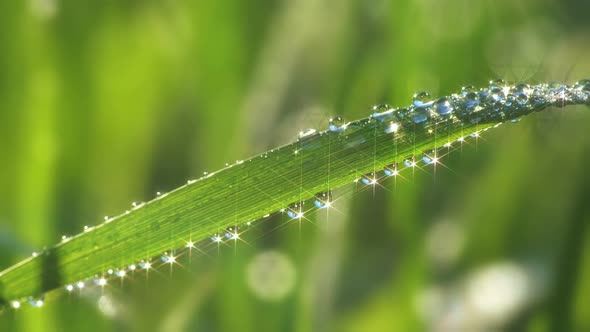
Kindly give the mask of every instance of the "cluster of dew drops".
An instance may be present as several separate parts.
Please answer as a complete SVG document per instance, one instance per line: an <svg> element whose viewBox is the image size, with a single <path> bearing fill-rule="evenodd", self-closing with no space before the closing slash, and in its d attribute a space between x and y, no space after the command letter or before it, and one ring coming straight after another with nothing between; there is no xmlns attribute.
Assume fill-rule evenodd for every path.
<svg viewBox="0 0 590 332"><path fill-rule="evenodd" d="M561 107L572 104L590 104L590 80L586 79L579 81L572 85L566 85L558 81L534 85L519 83L512 85L507 84L504 79L496 79L489 82L489 87L477 89L472 86L466 86L462 88L460 93L435 99L427 92L414 93L412 105L401 108L394 108L386 104L377 105L372 108L373 112L370 117L370 121L377 124L385 134L397 133L401 129L405 127L415 130L422 128L431 128L437 125L454 124L493 124L493 128L506 121L517 122L521 116L551 106ZM431 150L423 152L421 156L410 155L404 158L401 166L396 163L387 166L382 170L384 175L388 177L398 175L401 167L412 168L419 166L420 162L426 165L437 164L443 153L439 153L439 149L449 149L454 142L448 141ZM346 122L341 116L329 119L328 132L342 134L355 127L354 123ZM355 180L366 185L374 185L378 183L378 176L373 172ZM318 134L315 130L309 129L299 133L300 140ZM461 144L466 141L467 137L459 137L455 140ZM480 132L474 132L468 136L476 138L480 136ZM432 133L432 129L428 129L428 133Z"/></svg>
<svg viewBox="0 0 590 332"><path fill-rule="evenodd" d="M561 107L571 104L583 104L590 105L590 79L581 80L572 85L554 82L532 85L521 83L510 85L500 78L489 82L489 87L478 89L472 86L463 87L460 93L435 99L427 92L414 93L412 106L400 108L394 108L386 104L373 106L370 121L379 124L385 134L397 133L401 128L450 123L468 123L472 124L491 123L499 124L506 121L517 122L520 116L551 106ZM101 287L107 286L110 278L123 278L137 270L149 270L155 267L152 260L142 260L136 264L129 265L125 268L109 269L104 274L64 286L67 293L82 289L92 284ZM425 151L420 158L413 155L405 157L401 165L394 163L383 168L382 172L387 178L399 175L401 166L409 168L417 167L420 162L426 165L437 164L439 156L436 149L449 148L453 142L446 142L441 146L429 151ZM226 241L239 240L241 227L233 226L220 233L212 234L209 239L213 243L220 244ZM343 134L353 128L355 124L346 121L341 117L334 117L329 120L327 132L334 134ZM313 204L316 209L327 209L333 204L331 190L315 195ZM280 211L292 219L304 219L304 202L297 202ZM354 180L368 186L377 184L379 179L374 171ZM164 252L160 258L162 264L175 264L178 256L176 251ZM302 142L319 133L314 128L299 132L298 141ZM25 299L32 307L41 307L44 303L44 295L33 297ZM23 301L14 300L10 304L13 309L19 309ZM190 240L186 245L186 250L196 248L196 243ZM140 208L146 204L133 202L132 210ZM164 198L167 194L157 192L156 198ZM108 216L104 218L105 223L111 222L114 218ZM71 238L64 235L61 242L68 242ZM84 232L91 231L94 227L84 226ZM463 143L467 138L459 137L456 142ZM209 177L215 174L205 172L203 178ZM479 133L475 131L470 137L478 137ZM188 180L188 186L198 180ZM244 226L249 227L253 221L248 221ZM241 164L245 161L239 160L235 164ZM40 255L34 251L33 257ZM226 168L234 165L226 164ZM129 214L131 209L124 213Z"/></svg>

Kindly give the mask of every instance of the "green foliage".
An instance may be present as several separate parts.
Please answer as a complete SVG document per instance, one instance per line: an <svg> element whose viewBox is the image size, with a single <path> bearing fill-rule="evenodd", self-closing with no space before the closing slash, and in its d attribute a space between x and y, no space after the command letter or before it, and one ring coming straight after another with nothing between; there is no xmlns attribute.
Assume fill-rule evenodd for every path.
<svg viewBox="0 0 590 332"><path fill-rule="evenodd" d="M272 1L129 1L27 0L0 2L0 271L81 231L84 225L94 225L129 208L130 201L147 201L199 175L292 141L300 129L325 127L331 115L354 119L368 116L367 106L386 102L407 106L413 93L424 89L438 96L457 92L462 85L486 86L490 78L501 77L510 82L574 81L590 74L588 0L460 1ZM148 274L138 271L101 289L89 280L84 291L47 293L45 307L37 309L24 302L21 309L0 312L0 331L285 331L482 330L533 331L590 329L590 238L587 197L590 136L586 135L590 114L584 106L533 114L516 125L503 125L463 145L462 151L443 157L441 168L426 167L380 183L379 187L348 185L334 192L335 209L307 212L304 222L289 222L286 214L274 214L253 226L238 244L183 254L171 275L167 265ZM534 299L498 322L476 314L464 292L475 274L506 262L529 272ZM281 300L274 303L259 297L246 282L247 269L256 256L270 250L282 252L296 268L296 286ZM112 300L116 314L104 312L103 297ZM495 294L519 294L497 287Z"/></svg>

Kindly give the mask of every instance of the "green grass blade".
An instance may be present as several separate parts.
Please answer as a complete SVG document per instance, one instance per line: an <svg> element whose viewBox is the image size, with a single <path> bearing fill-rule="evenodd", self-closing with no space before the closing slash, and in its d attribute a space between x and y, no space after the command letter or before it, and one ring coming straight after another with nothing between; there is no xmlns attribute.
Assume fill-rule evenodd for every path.
<svg viewBox="0 0 590 332"><path fill-rule="evenodd" d="M126 269L130 264L159 255L163 252L185 247L189 239L200 240L233 226L260 219L292 204L313 198L316 194L357 181L366 175L367 182L380 178L384 169L396 164L402 173L407 165L416 162L418 167L431 167L422 161L423 154L434 160L455 149L470 136L497 125L552 106L563 106L571 104L589 104L590 85L589 81L581 81L571 86L552 84L506 86L501 82L495 82L500 89L466 90L461 94L439 99L427 107L412 107L394 110L387 107L375 109L381 113L347 124L334 122L333 130L302 136L295 142L225 168L179 188L107 221L0 272L0 302L7 304L104 273L109 269Z"/></svg>

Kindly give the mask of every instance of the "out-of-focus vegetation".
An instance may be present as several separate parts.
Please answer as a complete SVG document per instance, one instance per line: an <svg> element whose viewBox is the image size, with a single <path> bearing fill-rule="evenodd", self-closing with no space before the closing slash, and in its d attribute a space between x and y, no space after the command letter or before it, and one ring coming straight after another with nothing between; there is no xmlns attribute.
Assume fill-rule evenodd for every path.
<svg viewBox="0 0 590 332"><path fill-rule="evenodd" d="M170 190L201 174L291 140L302 128L326 126L329 116L364 117L375 103L408 104L415 90L444 95L466 84L483 85L491 78L502 77L510 81L573 81L589 76L590 5L585 1L359 1L125 1L26 0L0 2L0 268L7 267L35 251L102 219L128 209L129 203L153 197L155 192ZM267 235L210 256L196 253L170 274L164 270L100 290L95 288L49 300L43 308L4 312L0 318L1 331L180 330L241 331L478 330L495 327L516 331L561 331L590 329L590 222L588 161L590 114L585 107L534 115L513 126L502 126L445 160L447 168L438 168L435 174L420 173L373 191L345 188L334 194L349 197L330 217L318 216L314 222L277 227L283 219L270 220Z"/></svg>

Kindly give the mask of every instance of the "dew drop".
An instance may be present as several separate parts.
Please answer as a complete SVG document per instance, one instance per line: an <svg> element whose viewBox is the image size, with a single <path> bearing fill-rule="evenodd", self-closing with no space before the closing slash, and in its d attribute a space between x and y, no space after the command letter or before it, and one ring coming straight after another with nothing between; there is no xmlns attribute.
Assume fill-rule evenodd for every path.
<svg viewBox="0 0 590 332"><path fill-rule="evenodd" d="M522 106L526 105L528 101L530 92L530 86L524 83L519 83L512 87L511 91L512 95L514 95L516 103Z"/></svg>
<svg viewBox="0 0 590 332"><path fill-rule="evenodd" d="M504 105L499 101L492 103L491 109L495 112L500 112L502 110Z"/></svg>
<svg viewBox="0 0 590 332"><path fill-rule="evenodd" d="M438 162L438 158L436 156L436 152L435 150L431 150L429 151L424 153L422 157L422 161L426 164L428 165L430 164L434 164Z"/></svg>
<svg viewBox="0 0 590 332"><path fill-rule="evenodd" d="M115 271L115 275L122 278L126 276L126 271L122 269L121 270L117 270Z"/></svg>
<svg viewBox="0 0 590 332"><path fill-rule="evenodd" d="M403 121L409 118L410 115L412 110L411 108L401 108L396 110L395 109L394 115L398 120Z"/></svg>
<svg viewBox="0 0 590 332"><path fill-rule="evenodd" d="M565 91L565 87L564 84L558 81L553 81L548 84L548 86L549 90L556 93L560 93Z"/></svg>
<svg viewBox="0 0 590 332"><path fill-rule="evenodd" d="M583 102L584 101L590 101L590 80L586 79L576 82L575 87L576 90L579 94Z"/></svg>
<svg viewBox="0 0 590 332"><path fill-rule="evenodd" d="M427 121L429 117L429 113L428 109L424 108L414 108L411 114L412 118L412 119L414 123L419 124Z"/></svg>
<svg viewBox="0 0 590 332"><path fill-rule="evenodd" d="M85 283L82 281L80 281L76 283L76 287L79 289L83 289L85 287Z"/></svg>
<svg viewBox="0 0 590 332"><path fill-rule="evenodd" d="M490 89L495 88L503 89L506 85L506 81L503 79L498 78L498 79L493 80L489 81L489 87Z"/></svg>
<svg viewBox="0 0 590 332"><path fill-rule="evenodd" d="M383 171L386 176L397 176L398 174L397 163L394 163L390 165L385 167Z"/></svg>
<svg viewBox="0 0 590 332"><path fill-rule="evenodd" d="M70 284L71 285L67 285L65 288L68 292L72 292L74 290L74 286Z"/></svg>
<svg viewBox="0 0 590 332"><path fill-rule="evenodd" d="M315 195L314 204L317 208L321 209L330 207L332 202L332 195L331 191L329 191L325 192L319 193Z"/></svg>
<svg viewBox="0 0 590 332"><path fill-rule="evenodd" d="M170 264L172 264L176 262L176 256L175 258L172 254L168 254L166 251L161 257L162 262Z"/></svg>
<svg viewBox="0 0 590 332"><path fill-rule="evenodd" d="M494 79L496 80L491 80L489 83L488 95L491 100L495 102L500 102L504 100L506 96L505 93L506 84L505 80L501 79Z"/></svg>
<svg viewBox="0 0 590 332"><path fill-rule="evenodd" d="M39 308L43 306L44 302L44 297L42 294L41 296L35 297L30 297L28 298L28 302L32 307Z"/></svg>
<svg viewBox="0 0 590 332"><path fill-rule="evenodd" d="M461 88L461 92L460 95L461 97L465 97L468 94L476 91L474 86L470 85L469 86L465 86Z"/></svg>
<svg viewBox="0 0 590 332"><path fill-rule="evenodd" d="M515 99L512 95L508 95L510 96L507 96L505 101L504 104L506 107L510 108L512 106L513 102L514 98Z"/></svg>
<svg viewBox="0 0 590 332"><path fill-rule="evenodd" d="M151 263L148 261L143 260L139 262L138 265L141 269L147 270L151 268Z"/></svg>
<svg viewBox="0 0 590 332"><path fill-rule="evenodd" d="M463 96L463 101L465 108L469 111L473 110L475 107L479 106L480 101L479 94L475 92L472 91L467 93Z"/></svg>
<svg viewBox="0 0 590 332"><path fill-rule="evenodd" d="M11 307L15 309L19 309L21 307L21 303L18 301L12 301L11 303Z"/></svg>
<svg viewBox="0 0 590 332"><path fill-rule="evenodd" d="M235 227L229 227L225 230L224 234L227 239L234 240L239 238L238 228L237 226Z"/></svg>
<svg viewBox="0 0 590 332"><path fill-rule="evenodd" d="M128 266L129 270L131 271L135 271L137 267L135 266L137 265L132 264Z"/></svg>
<svg viewBox="0 0 590 332"><path fill-rule="evenodd" d="M296 203L291 205L287 210L287 215L292 219L301 219L303 216L303 209L302 211L303 206L303 202L299 203Z"/></svg>
<svg viewBox="0 0 590 332"><path fill-rule="evenodd" d="M431 96L428 92L422 91L423 92L418 92L414 94L413 99L413 106L417 108L427 108L431 106L433 102Z"/></svg>
<svg viewBox="0 0 590 332"><path fill-rule="evenodd" d="M496 102L500 102L504 100L505 99L505 95L503 89L504 88L497 87L493 86L495 87L490 87L489 91L489 95L492 100Z"/></svg>
<svg viewBox="0 0 590 332"><path fill-rule="evenodd" d="M223 238L217 233L216 233L212 235L211 235L210 239L213 241L211 242L218 243L222 242Z"/></svg>
<svg viewBox="0 0 590 332"><path fill-rule="evenodd" d="M370 173L361 177L361 182L366 185L373 185L378 183L374 173Z"/></svg>
<svg viewBox="0 0 590 332"><path fill-rule="evenodd" d="M378 121L384 121L388 119L393 117L395 111L390 105L386 104L380 104L372 107L373 114L370 116L374 119Z"/></svg>
<svg viewBox="0 0 590 332"><path fill-rule="evenodd" d="M405 158L403 162L406 167L414 167L416 166L416 162L414 156L410 156L410 157Z"/></svg>
<svg viewBox="0 0 590 332"><path fill-rule="evenodd" d="M328 130L335 133L339 133L344 131L345 130L346 130L348 124L345 121L342 117L338 116L330 119L329 122Z"/></svg>
<svg viewBox="0 0 590 332"><path fill-rule="evenodd" d="M93 282L97 285L102 287L107 285L107 280L103 277L95 277L93 280Z"/></svg>
<svg viewBox="0 0 590 332"><path fill-rule="evenodd" d="M482 88L479 92L480 100L482 101L486 101L488 99L489 95L489 90L487 89Z"/></svg>
<svg viewBox="0 0 590 332"><path fill-rule="evenodd" d="M438 114L442 116L447 115L453 112L454 108L454 107L449 99L449 98L444 97L437 100L435 105L435 109Z"/></svg>
<svg viewBox="0 0 590 332"><path fill-rule="evenodd" d="M556 106L564 106L565 94L565 87L561 82L555 81L553 81L548 84L549 100Z"/></svg>
<svg viewBox="0 0 590 332"><path fill-rule="evenodd" d="M532 93L532 100L535 104L540 105L545 104L547 101L546 96L543 91L542 89L536 88L535 88Z"/></svg>

